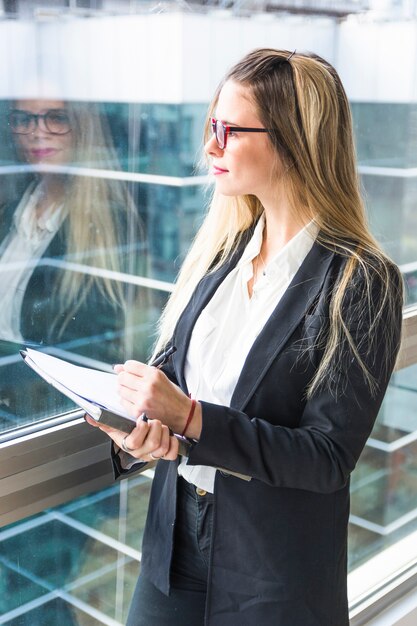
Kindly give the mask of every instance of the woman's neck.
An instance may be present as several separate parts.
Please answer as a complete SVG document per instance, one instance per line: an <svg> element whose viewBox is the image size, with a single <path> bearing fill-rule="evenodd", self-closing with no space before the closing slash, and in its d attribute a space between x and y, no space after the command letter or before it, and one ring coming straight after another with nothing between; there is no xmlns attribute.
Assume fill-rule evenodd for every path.
<svg viewBox="0 0 417 626"><path fill-rule="evenodd" d="M59 206L62 203L65 191L64 190L64 182L61 177L54 175L56 176L47 176L43 177L39 185L40 187L40 193L36 209L37 217L40 217L47 209L53 205Z"/></svg>
<svg viewBox="0 0 417 626"><path fill-rule="evenodd" d="M294 210L287 205L282 205L271 209L264 206L265 214L265 226L263 234L263 240L261 248L261 252L262 258L266 264L274 257L278 254L281 249L310 221L307 217L303 218L294 215Z"/></svg>

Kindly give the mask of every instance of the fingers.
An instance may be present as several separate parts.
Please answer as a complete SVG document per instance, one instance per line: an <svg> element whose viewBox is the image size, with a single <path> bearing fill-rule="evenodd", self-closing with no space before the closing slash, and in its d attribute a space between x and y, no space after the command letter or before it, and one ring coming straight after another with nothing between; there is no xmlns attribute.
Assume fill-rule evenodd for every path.
<svg viewBox="0 0 417 626"><path fill-rule="evenodd" d="M158 445L155 449L151 450L149 454L150 458L154 460L161 458L166 458L166 456L169 452L170 448L170 438L169 429L165 426L164 426L159 422L160 427L155 434L149 436L149 445ZM157 438L159 434L159 442ZM151 425L152 428L152 422Z"/></svg>
<svg viewBox="0 0 417 626"><path fill-rule="evenodd" d="M172 436L168 427L164 425L158 420L150 420L148 421L138 420L136 426L130 434L126 435L126 433L103 424L97 423L94 419L87 415L84 416L87 423L93 426L98 427L110 437L119 448L129 452L130 455L142 460L155 460L161 458L168 460L175 460L178 455L179 446L178 441L174 436Z"/></svg>
<svg viewBox="0 0 417 626"><path fill-rule="evenodd" d="M133 417L138 417L144 412L155 418L161 418L159 409L163 403L163 398L167 391L166 378L164 374L159 370L139 362L130 360L126 362L121 370L117 368L118 374L119 394L124 407Z"/></svg>
<svg viewBox="0 0 417 626"><path fill-rule="evenodd" d="M99 426L98 422L91 417L90 415L86 414L84 414L84 420L90 425L98 428Z"/></svg>
<svg viewBox="0 0 417 626"><path fill-rule="evenodd" d="M98 428L104 432L109 435L111 435L111 433L118 433L119 431L113 428L112 427L97 421L88 414L84 414L84 420L90 425L94 427Z"/></svg>
<svg viewBox="0 0 417 626"><path fill-rule="evenodd" d="M162 426L162 432L161 443L159 447L151 452L149 454L150 459L153 460L161 459L166 460L174 460L178 457L179 449L179 442L177 438L171 434L169 428L163 425Z"/></svg>
<svg viewBox="0 0 417 626"><path fill-rule="evenodd" d="M145 376L148 371L149 371L150 367L144 363L134 360L127 360L122 367L124 371L135 376L141 377Z"/></svg>
<svg viewBox="0 0 417 626"><path fill-rule="evenodd" d="M141 459L154 460L162 458L166 460L174 460L178 457L179 444L177 439L171 435L168 427L164 425L158 420L150 420L147 422L138 422L138 427L133 430L132 433L125 438L125 444L129 449L131 455ZM143 431L147 428L147 434L143 439Z"/></svg>
<svg viewBox="0 0 417 626"><path fill-rule="evenodd" d="M118 447L122 447L121 444L122 440L126 437L126 432L116 429L101 422L98 422L86 413L84 416L85 421L90 425L98 428L105 433L115 442ZM146 421L138 420L136 425L132 432L134 433L135 445L139 448L147 436L148 427Z"/></svg>
<svg viewBox="0 0 417 626"><path fill-rule="evenodd" d="M124 386L119 388L119 393L120 399L123 405L131 414L137 418L142 414L145 410L141 401L142 395L137 391Z"/></svg>
<svg viewBox="0 0 417 626"><path fill-rule="evenodd" d="M179 441L176 437L172 435L168 427L169 441L169 448L167 452L166 452L164 456L165 460L170 460L172 461L177 459L179 452Z"/></svg>

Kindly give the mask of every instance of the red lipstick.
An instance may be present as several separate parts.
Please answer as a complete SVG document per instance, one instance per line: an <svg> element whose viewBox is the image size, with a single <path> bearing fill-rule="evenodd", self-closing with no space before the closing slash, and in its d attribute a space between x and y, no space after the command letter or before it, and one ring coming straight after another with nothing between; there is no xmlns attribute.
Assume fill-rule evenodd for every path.
<svg viewBox="0 0 417 626"><path fill-rule="evenodd" d="M37 149L33 149L30 151L32 155L36 158L44 158L52 155L56 153L56 149L50 148L41 148Z"/></svg>
<svg viewBox="0 0 417 626"><path fill-rule="evenodd" d="M229 172L228 171L228 170L220 168L216 166L213 166L213 173L214 175L218 175Z"/></svg>

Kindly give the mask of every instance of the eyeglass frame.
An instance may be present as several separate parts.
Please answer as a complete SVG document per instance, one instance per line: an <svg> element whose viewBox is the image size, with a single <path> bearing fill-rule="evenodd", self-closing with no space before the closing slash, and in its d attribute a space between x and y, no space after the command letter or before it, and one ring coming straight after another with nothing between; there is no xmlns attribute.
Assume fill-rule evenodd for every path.
<svg viewBox="0 0 417 626"><path fill-rule="evenodd" d="M22 109L14 109L9 112L8 119L8 123L10 127L13 134L23 135L27 135L33 132L37 128L39 128L39 120L42 119L43 123L45 129L48 134L60 136L65 135L72 131L71 127L67 130L63 132L58 132L50 131L48 127L47 120L48 115L52 112L64 112L66 113L65 109L48 109L45 113L41 114L37 114L26 111ZM29 123L34 123L34 125L31 129L26 132L21 132L14 130L10 120L14 112L23 113L28 117ZM68 118L68 124L69 122L69 116Z"/></svg>
<svg viewBox="0 0 417 626"><path fill-rule="evenodd" d="M250 132L257 133L255 132L267 133L272 131L274 129L244 127L227 125L224 122L211 116L210 121L213 135L215 136L217 145L221 150L225 149L227 145L227 139L230 132ZM222 146L219 142L217 132L217 124L221 124L223 128L224 134L224 145Z"/></svg>

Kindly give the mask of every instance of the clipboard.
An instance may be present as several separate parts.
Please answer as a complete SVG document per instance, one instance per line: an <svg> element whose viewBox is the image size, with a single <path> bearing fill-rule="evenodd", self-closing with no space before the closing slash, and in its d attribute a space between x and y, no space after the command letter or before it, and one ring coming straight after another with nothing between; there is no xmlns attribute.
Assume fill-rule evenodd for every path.
<svg viewBox="0 0 417 626"><path fill-rule="evenodd" d="M72 364L64 360L41 351L26 347L20 353L25 363L42 378L81 408L97 422L105 424L128 434L135 428L136 420L127 413L120 402L117 391L117 375L115 374ZM179 442L179 454L187 458L191 449L195 442L187 437L174 433ZM219 471L247 481L251 480L250 476L231 471L225 468L217 467Z"/></svg>
<svg viewBox="0 0 417 626"><path fill-rule="evenodd" d="M135 428L136 420L127 413L119 402L116 393L116 374L94 370L90 368L74 365L57 357L32 349L27 348L19 352L27 365L48 383L71 400L96 421L117 429L128 434ZM84 380L81 389L88 386L88 382L93 376L98 385L102 378L102 384L108 395L110 385L112 397L111 409L98 401L97 395L94 391L90 394L79 393L72 388L71 382ZM193 442L185 437L175 434L179 442L179 454L187 457ZM54 376L54 370L59 372Z"/></svg>

